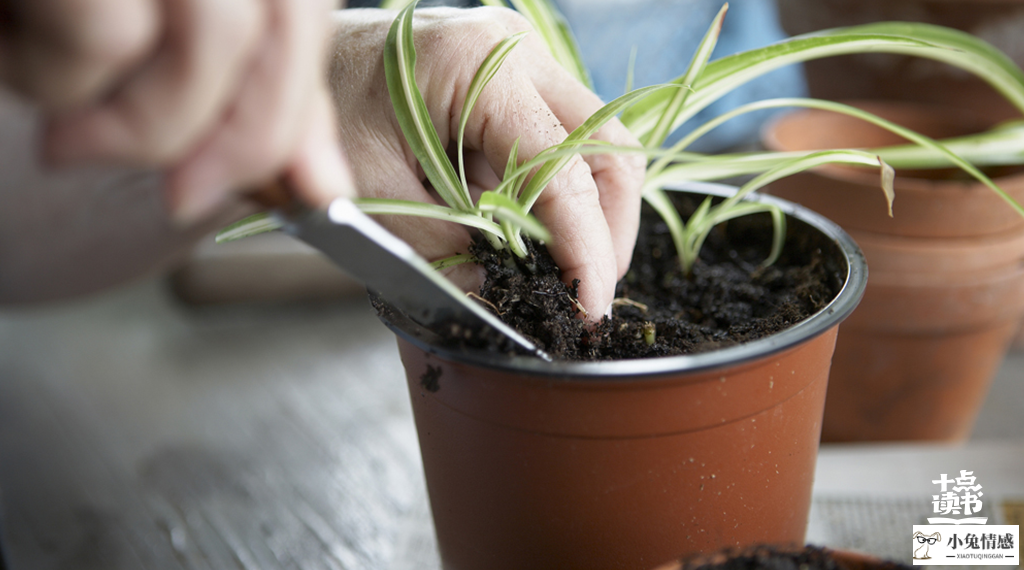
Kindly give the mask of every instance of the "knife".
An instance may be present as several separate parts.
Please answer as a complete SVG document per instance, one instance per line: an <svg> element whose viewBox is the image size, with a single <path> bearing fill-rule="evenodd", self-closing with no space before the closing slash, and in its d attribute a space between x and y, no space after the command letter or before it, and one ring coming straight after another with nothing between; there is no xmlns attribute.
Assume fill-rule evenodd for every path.
<svg viewBox="0 0 1024 570"><path fill-rule="evenodd" d="M406 243L392 234L358 209L354 203L344 198L337 198L324 211L307 208L291 199L285 208L278 203L273 212L286 232L318 250L375 294L403 312L415 322L440 335L455 325L461 330L470 330L484 338L497 334L507 338L524 353L550 361L550 357L532 342L496 317L441 275Z"/></svg>

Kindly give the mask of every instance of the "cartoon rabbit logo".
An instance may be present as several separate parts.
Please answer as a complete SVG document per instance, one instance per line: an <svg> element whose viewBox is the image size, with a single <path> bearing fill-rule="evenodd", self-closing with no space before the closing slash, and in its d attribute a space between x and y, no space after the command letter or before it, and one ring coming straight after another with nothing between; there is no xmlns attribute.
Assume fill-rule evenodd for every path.
<svg viewBox="0 0 1024 570"><path fill-rule="evenodd" d="M941 536L939 532L936 532L930 535L926 535L919 531L913 535L915 547L913 558L916 560L927 560L931 559L929 552L929 547L941 540Z"/></svg>

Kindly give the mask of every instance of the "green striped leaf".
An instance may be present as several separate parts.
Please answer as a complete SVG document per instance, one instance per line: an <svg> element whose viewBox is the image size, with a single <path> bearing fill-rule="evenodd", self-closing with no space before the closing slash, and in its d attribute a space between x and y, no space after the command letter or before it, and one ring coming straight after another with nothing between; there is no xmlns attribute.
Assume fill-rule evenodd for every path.
<svg viewBox="0 0 1024 570"><path fill-rule="evenodd" d="M475 210L469 213L438 205L406 200L379 198L360 198L352 201L365 213L372 215L399 215L429 218L452 222L476 228L487 233L498 236L502 234L500 226L494 222L483 218Z"/></svg>
<svg viewBox="0 0 1024 570"><path fill-rule="evenodd" d="M512 50L525 36L527 32L521 32L506 38L493 48L477 70L469 86L462 110L458 129L457 146L459 173L462 187L468 189L468 184L466 180L464 161L464 134L471 112L484 89L500 68ZM518 138L515 145L518 147Z"/></svg>
<svg viewBox="0 0 1024 570"><path fill-rule="evenodd" d="M536 218L521 207L517 202L502 194L491 191L484 191L477 203L481 212L492 214L503 221L509 221L528 235L542 241L547 241L551 239L550 233Z"/></svg>
<svg viewBox="0 0 1024 570"><path fill-rule="evenodd" d="M721 8L699 45L687 70L678 82L684 87L673 92L662 113L650 132L643 140L645 147L660 147L664 142L672 130L675 121L692 90L692 86L702 73L715 47L722 28L722 24L729 7L727 2Z"/></svg>
<svg viewBox="0 0 1024 570"><path fill-rule="evenodd" d="M626 108L650 94L665 89L679 89L679 86L669 85L655 85L638 89L619 97L603 106L566 137L565 143L570 145L574 143L583 144L605 124ZM530 210L545 187L554 177L571 159L572 155L567 155L545 162L525 187L519 200L526 210Z"/></svg>
<svg viewBox="0 0 1024 570"><path fill-rule="evenodd" d="M930 58L970 71L989 83L1020 109L1024 110L1024 76L1012 61L988 44L968 34L922 23L896 22L828 30L815 34L794 37L780 43L718 59L709 63L694 86L683 111L674 119L674 129L725 94L748 81L786 65L826 57L856 53L893 53ZM672 93L655 93L623 113L622 121L639 137L648 136L668 103Z"/></svg>
<svg viewBox="0 0 1024 570"><path fill-rule="evenodd" d="M249 216L222 229L215 235L215 243L223 243L233 241L267 232L282 229L282 224L278 218L267 212L263 212Z"/></svg>
<svg viewBox="0 0 1024 570"><path fill-rule="evenodd" d="M903 137L929 152L934 157L942 157L945 161L962 169L994 192L1012 208L1024 217L1024 207L975 166L942 143L863 110L837 102L802 98L782 98L758 101L741 106L706 123L671 148L676 152L683 145L728 120L745 113L766 109L788 107L812 108L840 113L855 117L890 131ZM651 184L653 179L662 184L671 179L713 179L700 176L696 171L701 170L705 175L715 169L724 177L763 172L779 164L791 164L799 156L809 156L816 153L765 153L741 157L730 164L736 168L730 172L725 167L729 165L728 156L694 163L692 167L685 164L673 167L669 177L663 172L652 172L653 176L645 184ZM994 129L989 136L1005 141L1007 133L1000 129ZM1011 150L1022 147L1020 141L1014 139L1009 145ZM976 135L969 139L975 143L984 139L985 135ZM1011 137L1018 132L1011 125L1006 127ZM904 162L904 167L913 167L917 165ZM881 154L872 151L866 155L875 156Z"/></svg>
<svg viewBox="0 0 1024 570"><path fill-rule="evenodd" d="M396 10L400 10L404 8L413 3L414 0L380 0L379 8L383 9Z"/></svg>
<svg viewBox="0 0 1024 570"><path fill-rule="evenodd" d="M510 0L511 4L527 19L536 30L556 61L582 83L589 88L593 89L592 81L588 70L582 59L577 42L563 16L554 6L550 0Z"/></svg>
<svg viewBox="0 0 1024 570"><path fill-rule="evenodd" d="M406 140L434 188L445 203L458 210L469 211L474 209L468 190L461 185L460 179L447 155L433 124L415 78L416 51L413 40L413 12L417 3L413 2L401 11L390 28L385 45L384 62L388 89L395 113Z"/></svg>
<svg viewBox="0 0 1024 570"><path fill-rule="evenodd" d="M800 157L782 162L746 183L733 195L722 202L721 207L726 208L737 203L747 195L777 180L796 173L826 164L841 164L880 167L881 173L880 187L885 195L889 208L889 214L892 215L892 203L895 197L893 187L893 169L876 155L864 151L848 150L831 150L819 151Z"/></svg>

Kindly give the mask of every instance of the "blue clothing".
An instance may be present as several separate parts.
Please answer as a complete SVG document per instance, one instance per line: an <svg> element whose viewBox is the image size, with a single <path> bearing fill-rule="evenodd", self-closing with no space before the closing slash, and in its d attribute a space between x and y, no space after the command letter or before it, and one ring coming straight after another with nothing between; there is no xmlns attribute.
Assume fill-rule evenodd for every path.
<svg viewBox="0 0 1024 570"><path fill-rule="evenodd" d="M578 40L583 57L591 72L596 92L607 102L621 95L625 87L631 50L636 45L637 53L634 74L634 87L667 82L685 73L696 49L724 0L556 0ZM712 59L771 44L786 37L779 25L774 0L732 0ZM802 73L798 66L790 66L761 77L730 92L682 127L677 133L684 133L714 117L741 104L761 99L806 95ZM713 152L756 141L760 125L773 111L763 111L731 120L702 138L691 150Z"/></svg>

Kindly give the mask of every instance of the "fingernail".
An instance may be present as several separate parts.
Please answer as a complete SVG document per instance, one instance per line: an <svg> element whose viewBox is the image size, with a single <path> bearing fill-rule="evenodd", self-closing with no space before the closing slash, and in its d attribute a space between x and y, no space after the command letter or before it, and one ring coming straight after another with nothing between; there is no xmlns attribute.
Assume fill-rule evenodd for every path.
<svg viewBox="0 0 1024 570"><path fill-rule="evenodd" d="M610 319L613 315L613 307L614 303L609 303L604 313L605 316Z"/></svg>

